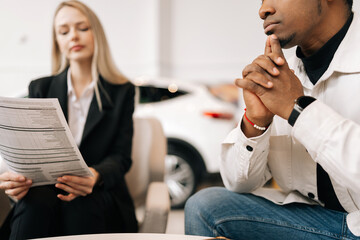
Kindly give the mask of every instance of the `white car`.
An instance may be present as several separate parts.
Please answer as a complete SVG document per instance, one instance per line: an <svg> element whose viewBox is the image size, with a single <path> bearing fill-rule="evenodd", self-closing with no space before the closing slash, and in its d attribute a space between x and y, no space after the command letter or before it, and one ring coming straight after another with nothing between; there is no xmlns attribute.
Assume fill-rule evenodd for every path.
<svg viewBox="0 0 360 240"><path fill-rule="evenodd" d="M168 141L168 153L165 162L166 171L165 176L165 181L168 186L172 203L172 207L182 207L186 201L194 192L198 184L206 173L218 173L220 160L221 143L229 132L236 126L238 120L236 116L237 110L236 104L237 100L233 99L225 101L221 96L230 97L237 94L237 89L227 85L231 91L226 91L225 95L223 89L218 86L209 87L201 84L165 79L148 79L140 78L133 81L139 88L140 95L139 104L136 108L134 116L150 116L158 118L162 124L166 136Z"/></svg>

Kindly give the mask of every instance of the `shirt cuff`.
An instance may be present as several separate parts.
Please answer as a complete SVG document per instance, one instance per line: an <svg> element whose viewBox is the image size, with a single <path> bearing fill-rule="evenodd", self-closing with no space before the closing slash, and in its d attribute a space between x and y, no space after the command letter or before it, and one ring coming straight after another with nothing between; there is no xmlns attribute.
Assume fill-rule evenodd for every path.
<svg viewBox="0 0 360 240"><path fill-rule="evenodd" d="M255 137L247 138L244 134L241 129L241 121L240 121L237 127L230 132L225 139L224 138L223 144L232 144L240 142L247 143L255 146L260 145L261 147L264 143L265 146L270 137L272 125L272 122L270 125L264 132L264 133L260 135Z"/></svg>

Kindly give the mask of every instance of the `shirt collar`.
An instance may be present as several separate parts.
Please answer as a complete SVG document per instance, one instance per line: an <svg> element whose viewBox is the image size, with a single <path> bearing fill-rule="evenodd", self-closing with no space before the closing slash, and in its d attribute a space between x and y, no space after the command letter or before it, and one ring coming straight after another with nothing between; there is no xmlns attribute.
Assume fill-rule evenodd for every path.
<svg viewBox="0 0 360 240"><path fill-rule="evenodd" d="M75 91L72 84L71 72L71 68L69 67L67 74L67 81L68 91L67 93L69 97L73 100L76 100L76 96ZM80 96L80 98L90 92L93 92L96 83L96 79L93 79L91 83L88 85L84 91L82 96Z"/></svg>
<svg viewBox="0 0 360 240"><path fill-rule="evenodd" d="M300 47L297 47L296 52L297 57L301 59L303 63L308 76L312 83L315 85L316 83L325 72L328 68L338 48L345 36L350 26L353 19L353 13L352 13L342 28L326 43L317 52L310 56L305 57Z"/></svg>
<svg viewBox="0 0 360 240"><path fill-rule="evenodd" d="M328 68L325 72L321 77L318 82L326 81L334 72L347 73L360 73L360 43L360 31L357 30L360 28L360 15L354 12L353 20L343 40L340 44ZM290 66L298 66L294 68L296 74L301 80L304 87L312 90L314 86L309 79L307 82L307 77L304 65L302 61L297 56L293 56L289 61Z"/></svg>
<svg viewBox="0 0 360 240"><path fill-rule="evenodd" d="M337 34L336 34L315 53L313 55L306 57L305 56L299 46L297 47L296 52L297 57L301 59L305 66L307 70L312 71L313 71L322 67L326 66L326 68L328 67L335 53L345 36L350 26L353 19L353 14L351 14L347 21Z"/></svg>
<svg viewBox="0 0 360 240"><path fill-rule="evenodd" d="M340 45L337 52L335 53L334 60L329 67L332 67L334 71L345 73L353 73L360 72L360 53L359 55L360 49L360 30L359 32L360 24L360 15L355 12L354 14L354 18L352 22L346 35Z"/></svg>

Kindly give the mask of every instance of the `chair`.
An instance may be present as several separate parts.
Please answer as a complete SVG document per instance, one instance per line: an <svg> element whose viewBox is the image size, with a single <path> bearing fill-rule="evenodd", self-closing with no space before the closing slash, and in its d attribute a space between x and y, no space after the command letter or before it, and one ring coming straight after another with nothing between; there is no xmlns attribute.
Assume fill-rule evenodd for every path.
<svg viewBox="0 0 360 240"><path fill-rule="evenodd" d="M170 209L170 199L167 186L164 182L164 170L165 158L167 150L167 141L160 122L154 118L146 118L134 117L134 130L132 154L133 164L129 172L125 177L129 188L130 193L133 198L135 204L137 217L140 224L139 228L139 232L144 233L165 233L167 224L167 220Z"/></svg>
<svg viewBox="0 0 360 240"><path fill-rule="evenodd" d="M4 190L0 189L0 227L1 227L4 221L11 209L10 201L8 197L5 193Z"/></svg>

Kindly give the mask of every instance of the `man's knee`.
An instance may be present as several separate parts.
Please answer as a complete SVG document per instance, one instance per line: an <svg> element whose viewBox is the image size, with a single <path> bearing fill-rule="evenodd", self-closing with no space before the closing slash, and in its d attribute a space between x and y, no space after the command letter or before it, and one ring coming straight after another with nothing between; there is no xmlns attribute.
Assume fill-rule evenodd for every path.
<svg viewBox="0 0 360 240"><path fill-rule="evenodd" d="M213 209L216 208L220 201L219 196L221 196L224 191L228 191L224 188L216 187L212 187L201 190L188 199L185 205L185 233L188 234L193 235L214 236L213 225L213 217L211 217Z"/></svg>
<svg viewBox="0 0 360 240"><path fill-rule="evenodd" d="M217 206L218 206L219 203L223 201L223 198L220 196L224 196L224 192L229 191L222 187L211 187L202 190L198 192L192 196L188 199L185 205L185 214L186 216L190 216L194 214L200 214L205 211L213 208Z"/></svg>

